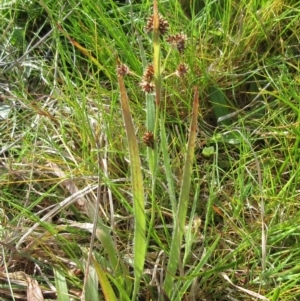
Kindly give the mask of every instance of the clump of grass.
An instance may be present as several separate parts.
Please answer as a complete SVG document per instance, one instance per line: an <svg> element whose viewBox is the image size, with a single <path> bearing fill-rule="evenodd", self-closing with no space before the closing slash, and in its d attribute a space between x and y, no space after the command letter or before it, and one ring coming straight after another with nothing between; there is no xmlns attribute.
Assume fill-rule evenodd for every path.
<svg viewBox="0 0 300 301"><path fill-rule="evenodd" d="M151 213L150 222L148 225L148 242L153 234L156 215L157 183L158 162L160 155L160 145L157 137L161 137L162 141L161 145L166 173L171 196L170 201L173 206L174 231L170 247L169 263L166 270L166 278L162 287L166 295L170 297L173 280L177 270L186 216L191 175L197 127L198 97L198 90L195 91L192 119L183 174L180 196L177 202L174 192L174 186L170 164L170 158L168 154L167 140L164 123L164 113L162 109L162 95L163 73L161 69L161 40L167 32L169 26L167 21L158 12L158 6L156 1L154 1L153 15L148 20L146 27L146 31L153 33L153 62L148 65L145 70L140 87L146 94L146 132L143 139L148 148L148 161L149 171L151 175ZM145 226L144 189L141 172L140 174L141 167L135 134L130 115L127 97L123 80L123 76L129 73L128 66L119 64L118 69L119 82L123 115L127 135L130 154L132 181L135 223L134 245L135 249L134 253L135 259L134 267L135 271L135 289L133 293L133 298L135 301L142 276L142 274L147 246L145 236L146 235ZM178 51L183 54L185 47L185 36L181 34L168 37L168 41L176 46ZM174 74L180 77L184 76L188 72L186 64L181 63ZM163 295L158 295L159 299L163 298Z"/></svg>

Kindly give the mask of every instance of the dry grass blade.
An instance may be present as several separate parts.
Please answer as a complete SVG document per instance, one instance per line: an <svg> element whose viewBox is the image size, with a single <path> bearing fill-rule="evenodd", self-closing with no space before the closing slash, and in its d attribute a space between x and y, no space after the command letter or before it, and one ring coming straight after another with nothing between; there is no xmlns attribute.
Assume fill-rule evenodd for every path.
<svg viewBox="0 0 300 301"><path fill-rule="evenodd" d="M78 192L79 190L75 183L72 179L65 179L60 185L64 187L69 191L71 195ZM57 178L67 178L66 174L61 170L57 164L50 162L49 165L50 166L53 173L59 177ZM85 211L87 214L86 208L87 208L86 204L86 200L83 198L78 198L76 202L80 209Z"/></svg>
<svg viewBox="0 0 300 301"><path fill-rule="evenodd" d="M27 300L30 301L43 301L44 299L41 288L40 287L37 281L27 276L26 279L28 284L27 285Z"/></svg>
<svg viewBox="0 0 300 301"><path fill-rule="evenodd" d="M225 273L221 272L221 276L233 286L239 290L246 293L247 294L251 296L260 300L269 301L269 299L263 296L262 295L252 291L244 288L240 286L235 285L229 278Z"/></svg>
<svg viewBox="0 0 300 301"><path fill-rule="evenodd" d="M21 237L16 246L16 248L18 251L21 245L28 236L39 226L41 222L47 221L49 219L54 216L62 210L71 205L79 199L85 196L85 195L98 188L98 185L88 185L88 186L80 190L67 198L63 201L58 204L44 216L39 220L41 221L36 223Z"/></svg>

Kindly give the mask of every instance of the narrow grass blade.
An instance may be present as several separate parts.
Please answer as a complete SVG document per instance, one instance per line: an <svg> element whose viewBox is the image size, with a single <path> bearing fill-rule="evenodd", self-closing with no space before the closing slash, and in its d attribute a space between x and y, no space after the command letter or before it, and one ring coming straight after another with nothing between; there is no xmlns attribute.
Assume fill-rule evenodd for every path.
<svg viewBox="0 0 300 301"><path fill-rule="evenodd" d="M94 265L91 264L93 256L91 254L91 260L88 260L89 252L87 252L86 255L86 260L84 261L85 265L89 264L89 268L85 270L89 273L85 275L86 279L85 278L84 293L84 300L99 300L99 298L98 291L99 293L98 279L100 279ZM102 290L104 295L106 295L107 287L103 286L102 285ZM103 282L99 280L100 284Z"/></svg>
<svg viewBox="0 0 300 301"><path fill-rule="evenodd" d="M146 99L146 124L147 130L154 133L154 139L155 141L157 137L156 128L155 130L156 118L156 114L157 114L155 106L154 99L153 95L149 94L147 94ZM153 151L151 148L147 148L148 160L149 167L152 177L154 183L154 179L157 167L157 154L158 150L156 144Z"/></svg>
<svg viewBox="0 0 300 301"><path fill-rule="evenodd" d="M64 31L62 27L58 24L57 23L58 30L69 40L71 44L75 47L82 53L86 56L101 70L104 70L102 71L107 73L105 74L109 76L109 75L106 71L106 70L90 52L86 48L82 46L76 41L70 37L66 31Z"/></svg>
<svg viewBox="0 0 300 301"><path fill-rule="evenodd" d="M54 270L54 275L57 292L57 300L60 301L70 301L68 290L65 277L59 270L55 269Z"/></svg>
<svg viewBox="0 0 300 301"><path fill-rule="evenodd" d="M279 300L280 293L280 289L278 286L276 289L275 287L274 293L272 299L272 301L276 301Z"/></svg>
<svg viewBox="0 0 300 301"><path fill-rule="evenodd" d="M119 255L118 257L118 252L111 236L109 232L109 229L107 229L101 220L98 223L98 228L96 234L97 237L103 246L108 256L111 266L113 270L113 276L118 279L119 279L119 283L128 291L130 291L132 287L132 283L129 277L129 272L122 259L121 260Z"/></svg>
<svg viewBox="0 0 300 301"><path fill-rule="evenodd" d="M130 291L129 294L127 290L124 290L124 287L120 281L111 275L109 274L107 274L107 276L109 280L115 287L115 291L118 291L119 299L118 301L130 301L132 300L130 295L131 293Z"/></svg>
<svg viewBox="0 0 300 301"><path fill-rule="evenodd" d="M169 297L172 290L172 284L174 280L174 276L177 270L181 244L184 231L187 210L189 199L189 192L191 180L194 152L196 138L197 126L198 104L198 89L196 88L195 90L191 124L190 129L189 137L186 154L185 163L183 171L183 177L179 199L178 207L176 215L174 220L174 230L172 239L170 252L169 261L167 268L167 273L164 284L164 289Z"/></svg>
<svg viewBox="0 0 300 301"><path fill-rule="evenodd" d="M203 267L207 262L211 255L218 245L219 239L220 241L220 236L217 236L216 240L212 243L212 244L207 250L198 263L193 269L193 270L192 274L195 275L199 273ZM195 278L194 276L189 275L189 276L185 282L180 290L180 296L183 296L184 294L192 284ZM175 297L174 300L177 300Z"/></svg>
<svg viewBox="0 0 300 301"><path fill-rule="evenodd" d="M138 145L130 112L128 99L122 74L117 77L118 79L121 97L122 112L125 126L128 143L131 167L131 175L133 194L133 204L135 221L134 236L134 276L135 274L133 296L132 300L135 300L138 293L143 270L144 266L146 250L146 241L145 237L146 221L144 203L144 193L143 180L141 170L140 155L139 157Z"/></svg>
<svg viewBox="0 0 300 301"><path fill-rule="evenodd" d="M184 234L185 242L185 250L182 262L183 262L183 267L187 262L189 258L190 258L193 251L192 252L192 247L197 240L199 235L199 229L201 225L201 219L197 216L196 212L197 206L199 202L200 187L198 186L197 190L195 191L194 198L190 214L188 225Z"/></svg>
<svg viewBox="0 0 300 301"><path fill-rule="evenodd" d="M117 301L117 299L111 286L106 276L98 262L92 257L93 264L95 268L99 281L100 284L106 301Z"/></svg>
<svg viewBox="0 0 300 301"><path fill-rule="evenodd" d="M211 87L210 90L210 95L211 101L216 118L217 119L221 118L220 117L228 115L230 112L228 108L228 104L226 100L226 98L223 92L217 87ZM225 119L227 120L222 121L223 124L228 125L231 123L230 119Z"/></svg>
<svg viewBox="0 0 300 301"><path fill-rule="evenodd" d="M154 1L153 4L153 48L154 52L153 54L154 72L155 94L157 108L159 108L161 99L162 73L161 75L160 64L160 43L159 22L158 5L157 1Z"/></svg>
<svg viewBox="0 0 300 301"><path fill-rule="evenodd" d="M160 121L161 121L160 129L161 139L161 145L165 170L167 182L168 184L168 189L170 200L172 207L172 211L174 217L176 213L176 198L175 194L174 183L172 175L170 160L168 149L166 133L164 121L164 118L161 117Z"/></svg>

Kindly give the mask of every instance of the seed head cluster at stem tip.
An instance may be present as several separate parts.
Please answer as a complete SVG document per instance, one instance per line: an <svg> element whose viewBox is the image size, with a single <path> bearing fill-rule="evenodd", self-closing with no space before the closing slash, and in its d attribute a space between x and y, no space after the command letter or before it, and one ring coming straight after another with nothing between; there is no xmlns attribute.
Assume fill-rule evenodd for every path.
<svg viewBox="0 0 300 301"><path fill-rule="evenodd" d="M152 64L151 64L147 66L143 75L143 81L150 82L153 80L154 76L154 68Z"/></svg>
<svg viewBox="0 0 300 301"><path fill-rule="evenodd" d="M124 76L130 73L128 72L130 71L128 66L124 64L119 64L117 67L117 75L120 76Z"/></svg>
<svg viewBox="0 0 300 301"><path fill-rule="evenodd" d="M154 91L155 85L151 82L142 81L139 85L141 88L143 92L148 93L152 93Z"/></svg>
<svg viewBox="0 0 300 301"><path fill-rule="evenodd" d="M167 42L178 50L180 54L183 54L186 47L186 42L187 38L186 35L182 34L174 34L176 35L171 35L166 38L166 40Z"/></svg>
<svg viewBox="0 0 300 301"><path fill-rule="evenodd" d="M154 149L154 145L155 141L154 140L154 136L152 132L149 131L145 133L143 137L143 142L144 140L145 145L153 149Z"/></svg>
<svg viewBox="0 0 300 301"><path fill-rule="evenodd" d="M143 75L142 80L139 85L144 93L153 93L155 89L154 78L154 68L152 64L149 64L145 70ZM173 35L169 35L166 39L167 42L179 51L180 55L183 54L186 47L186 43L187 39L186 35L182 34L177 34ZM158 16L158 25L159 33L162 37L166 34L169 29L169 24L167 20L163 18L163 17L160 13ZM177 68L174 74L179 77L183 77L188 71L188 66L184 63L180 63ZM152 32L154 29L154 15L151 15L148 19L145 28L145 32Z"/></svg>
<svg viewBox="0 0 300 301"><path fill-rule="evenodd" d="M144 93L153 93L155 89L154 78L154 68L153 64L149 64L146 68L142 77L142 81L138 84ZM183 34L176 34L174 35L169 35L166 39L167 42L178 50L181 55L183 54L186 47L186 43L187 37ZM167 20L165 20L159 13L159 32L163 37L169 29L169 24ZM180 63L175 71L175 75L179 77L183 77L188 71L188 66L184 63ZM120 63L117 67L117 72L118 76L124 76L130 73L128 66ZM154 30L154 17L152 14L148 19L147 24L145 27L145 31L149 32Z"/></svg>
<svg viewBox="0 0 300 301"><path fill-rule="evenodd" d="M159 14L158 18L159 22L159 26L158 27L160 35L165 35L169 29L169 24L167 20L165 19ZM145 28L146 32L150 32L154 30L154 15L151 15L148 19Z"/></svg>
<svg viewBox="0 0 300 301"><path fill-rule="evenodd" d="M180 63L178 66L176 72L175 70L175 74L179 77L183 77L188 71L188 67L187 64L183 63Z"/></svg>

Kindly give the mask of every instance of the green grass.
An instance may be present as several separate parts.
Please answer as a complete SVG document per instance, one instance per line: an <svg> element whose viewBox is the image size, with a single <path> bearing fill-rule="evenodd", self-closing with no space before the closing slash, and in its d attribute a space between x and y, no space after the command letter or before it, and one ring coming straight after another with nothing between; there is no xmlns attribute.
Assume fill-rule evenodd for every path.
<svg viewBox="0 0 300 301"><path fill-rule="evenodd" d="M110 0L98 1L97 6L91 0L61 2L56 0L27 1L17 0L0 3L0 267L0 300L30 300L35 293L37 300L178 300L299 300L299 201L300 86L299 67L299 19L300 3L268 0L262 1L161 1L134 1L132 5ZM168 35L186 35L185 50L181 53L167 42ZM158 28L158 12L168 23L168 32L162 36ZM188 72L180 77L174 73L180 62L188 67ZM152 83L151 93L143 93L140 82ZM154 13L154 30L145 31L149 17ZM154 66L150 80L145 73L149 64Z"/></svg>

